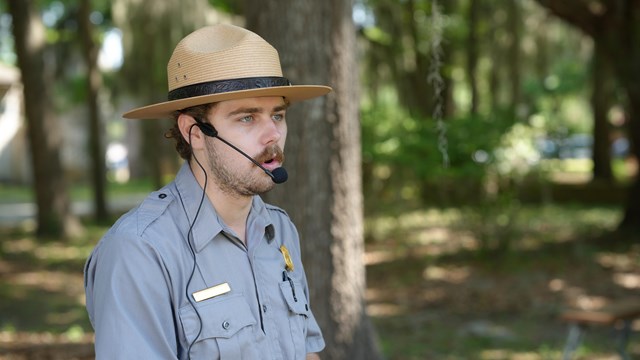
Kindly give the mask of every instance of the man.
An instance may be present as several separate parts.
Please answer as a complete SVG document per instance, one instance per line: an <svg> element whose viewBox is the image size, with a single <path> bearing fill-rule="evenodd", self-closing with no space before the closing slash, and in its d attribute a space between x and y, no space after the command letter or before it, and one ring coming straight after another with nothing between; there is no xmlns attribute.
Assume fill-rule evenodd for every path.
<svg viewBox="0 0 640 360"><path fill-rule="evenodd" d="M332 90L325 86L293 86L283 77L276 50L256 34L236 26L216 25L195 31L178 44L168 64L169 101L128 111L123 117L135 119L174 117L175 125L166 135L175 139L178 152L186 161L173 182L148 196L143 203L120 218L97 245L85 265L85 286L88 312L95 331L96 359L315 359L324 346L322 335L309 306L308 286L301 261L298 234L284 210L264 203L258 195L286 180L286 172L281 168L287 131L286 110L290 103L323 95Z"/></svg>

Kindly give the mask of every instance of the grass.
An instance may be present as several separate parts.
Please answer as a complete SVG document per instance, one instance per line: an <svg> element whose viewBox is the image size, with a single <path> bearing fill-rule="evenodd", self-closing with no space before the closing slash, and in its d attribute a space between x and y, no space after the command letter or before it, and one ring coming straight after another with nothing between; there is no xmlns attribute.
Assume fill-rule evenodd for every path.
<svg viewBox="0 0 640 360"><path fill-rule="evenodd" d="M372 216L366 220L367 309L375 324L385 356L391 360L431 359L528 360L560 358L567 328L558 318L559 312L567 306L582 302L608 300L640 294L640 248L636 239L608 240L609 232L619 220L620 213L618 208L569 206L530 206L518 205L504 208L428 209L400 214ZM24 352L37 345L47 344L49 352L57 352L60 358L89 359L92 332L84 307L82 272L84 260L107 227L88 225L84 235L69 242L55 241L40 244L31 232L17 229L0 229L0 348L0 359L30 358ZM613 359L615 354L609 329L592 328L579 351L579 359ZM629 348L634 356L640 356L640 343L633 337ZM86 350L83 356L69 356L83 346ZM495 246L506 242L509 246L505 248ZM491 241L481 242L483 236Z"/></svg>
<svg viewBox="0 0 640 360"><path fill-rule="evenodd" d="M15 228L0 228L0 236L3 240L0 244L0 311L0 359L34 359L38 358L59 359L90 359L92 352L92 330L84 306L84 296L82 272L84 262L95 243L105 231L104 227L87 225L82 237L64 241L49 241L44 243L35 238L32 231ZM81 353L89 356L72 356L79 353L78 349L82 349Z"/></svg>
<svg viewBox="0 0 640 360"><path fill-rule="evenodd" d="M593 161L588 158L583 158L579 159L545 159L540 162L541 167L550 175L553 180L575 182L584 182L590 180L593 170ZM612 159L611 166L614 178L618 183L627 184L633 180L636 166L631 164L626 159L618 158Z"/></svg>
<svg viewBox="0 0 640 360"><path fill-rule="evenodd" d="M82 285L82 271L84 263L95 243L105 231L105 227L88 226L81 238L75 238L71 242L53 241L44 243L40 242L31 233L14 229L1 229L0 235L4 240L0 252L0 293L6 301L0 302L0 329L19 331L38 332L44 331L59 334L75 329L79 326L85 331L91 330L84 308L84 291Z"/></svg>
<svg viewBox="0 0 640 360"><path fill-rule="evenodd" d="M132 180L125 183L121 183L110 181L107 184L106 192L108 197L112 198L143 194L147 193L153 190L151 182L147 180ZM0 183L0 203L20 203L33 201L34 196L32 188L28 186ZM72 184L68 187L72 200L90 200L92 197L92 190L89 184L82 183Z"/></svg>

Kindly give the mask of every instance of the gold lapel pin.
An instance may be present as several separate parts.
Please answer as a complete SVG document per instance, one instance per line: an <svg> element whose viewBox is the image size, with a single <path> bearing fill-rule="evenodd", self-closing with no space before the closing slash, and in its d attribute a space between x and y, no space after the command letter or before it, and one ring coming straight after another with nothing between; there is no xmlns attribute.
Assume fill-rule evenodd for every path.
<svg viewBox="0 0 640 360"><path fill-rule="evenodd" d="M280 250L283 256L285 263L285 269L290 272L294 270L294 265L289 252L287 248L283 245L280 245Z"/></svg>

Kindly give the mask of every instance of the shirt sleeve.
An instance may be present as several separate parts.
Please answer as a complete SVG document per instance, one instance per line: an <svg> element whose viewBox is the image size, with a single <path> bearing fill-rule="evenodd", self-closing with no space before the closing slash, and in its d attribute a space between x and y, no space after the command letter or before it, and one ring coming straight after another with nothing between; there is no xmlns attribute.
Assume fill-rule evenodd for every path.
<svg viewBox="0 0 640 360"><path fill-rule="evenodd" d="M324 349L325 345L324 339L322 335L321 330L314 316L312 311L310 311L309 314L306 342L306 349L307 353L314 353L322 351ZM308 289L305 287L307 298L309 298Z"/></svg>
<svg viewBox="0 0 640 360"><path fill-rule="evenodd" d="M88 260L85 269L85 287L88 313L95 331L95 345L96 359L177 359L177 345L168 279L160 256L150 244L138 236L121 231L116 231L103 239Z"/></svg>
<svg viewBox="0 0 640 360"><path fill-rule="evenodd" d="M325 346L325 342L320 327L315 318L312 309L309 313L307 331L307 335L305 340L306 352L309 353L319 352L323 350ZM299 236L296 229L292 225L292 230L294 242L295 261L302 271L302 278L305 295L309 302L311 308L311 299L309 291L309 287L305 270L301 260L302 260Z"/></svg>

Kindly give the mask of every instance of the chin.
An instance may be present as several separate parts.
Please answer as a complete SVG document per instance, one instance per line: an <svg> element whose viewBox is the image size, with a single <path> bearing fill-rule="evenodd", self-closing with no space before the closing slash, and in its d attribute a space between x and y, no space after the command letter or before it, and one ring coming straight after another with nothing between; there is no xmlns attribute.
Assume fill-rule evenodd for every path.
<svg viewBox="0 0 640 360"><path fill-rule="evenodd" d="M256 193L257 195L261 195L266 193L273 189L275 187L275 183L271 182L271 183L257 189Z"/></svg>
<svg viewBox="0 0 640 360"><path fill-rule="evenodd" d="M246 188L251 195L261 195L266 193L274 188L276 184L269 178L265 179L261 179L257 180L251 184Z"/></svg>

